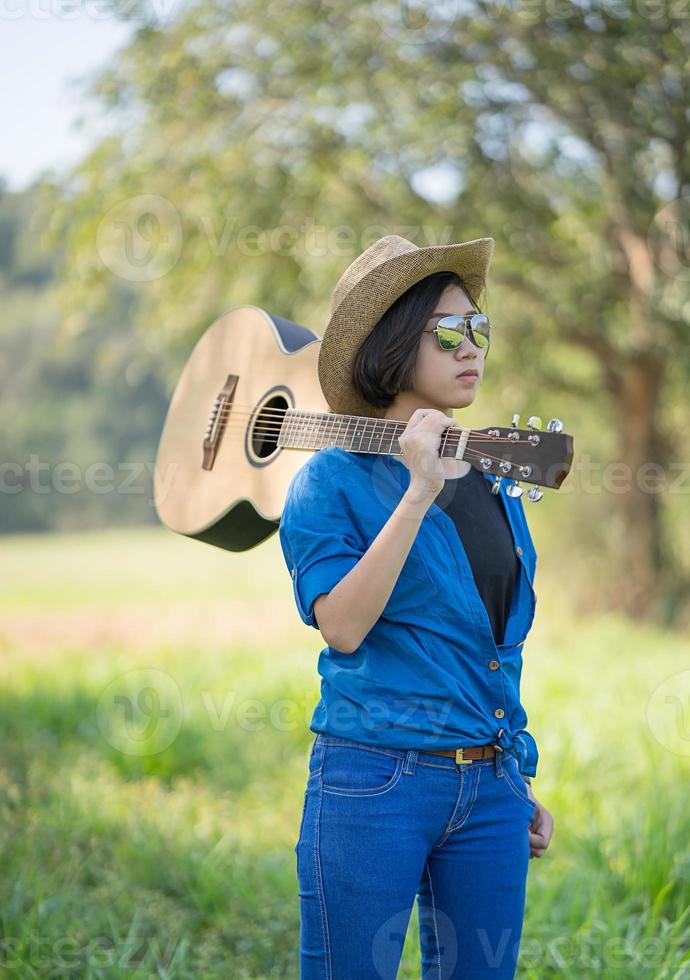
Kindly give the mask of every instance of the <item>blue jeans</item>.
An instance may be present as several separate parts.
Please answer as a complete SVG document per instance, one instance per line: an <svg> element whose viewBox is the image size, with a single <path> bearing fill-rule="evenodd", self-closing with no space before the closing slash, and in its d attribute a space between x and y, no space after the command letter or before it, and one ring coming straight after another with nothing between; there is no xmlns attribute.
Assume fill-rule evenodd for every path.
<svg viewBox="0 0 690 980"><path fill-rule="evenodd" d="M512 980L515 973L523 923L529 854L528 826L536 810L513 755L499 751L495 757L457 764L453 758L404 749L376 747L319 732L313 742L296 852L300 905L300 978L313 980L395 980L412 909L417 898L423 980Z"/></svg>

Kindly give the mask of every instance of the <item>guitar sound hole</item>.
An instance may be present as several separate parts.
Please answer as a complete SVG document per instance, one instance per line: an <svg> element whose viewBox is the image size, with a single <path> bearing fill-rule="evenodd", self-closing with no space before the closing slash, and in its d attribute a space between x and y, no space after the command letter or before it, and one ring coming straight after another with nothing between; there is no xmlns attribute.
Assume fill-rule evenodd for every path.
<svg viewBox="0 0 690 980"><path fill-rule="evenodd" d="M277 442L285 412L288 408L288 403L285 397L281 395L276 395L269 400L260 408L255 417L251 434L251 442L252 450L258 458L265 458L276 452Z"/></svg>

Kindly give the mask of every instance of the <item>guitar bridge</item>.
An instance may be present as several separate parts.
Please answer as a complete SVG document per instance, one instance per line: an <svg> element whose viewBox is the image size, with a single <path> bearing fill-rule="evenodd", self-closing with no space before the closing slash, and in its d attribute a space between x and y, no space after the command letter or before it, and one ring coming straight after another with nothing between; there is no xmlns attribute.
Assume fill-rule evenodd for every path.
<svg viewBox="0 0 690 980"><path fill-rule="evenodd" d="M212 469L229 417L239 376L233 374L229 374L225 383L213 403L203 441L203 453L202 468L208 470Z"/></svg>

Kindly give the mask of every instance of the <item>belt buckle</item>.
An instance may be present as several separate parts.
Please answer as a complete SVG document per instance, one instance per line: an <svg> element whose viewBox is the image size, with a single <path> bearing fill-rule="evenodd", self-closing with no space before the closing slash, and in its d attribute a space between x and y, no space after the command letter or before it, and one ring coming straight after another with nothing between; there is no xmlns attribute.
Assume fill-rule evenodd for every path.
<svg viewBox="0 0 690 980"><path fill-rule="evenodd" d="M472 763L473 759L464 759L463 756L464 748L459 748L455 750L455 760L456 764L465 763Z"/></svg>

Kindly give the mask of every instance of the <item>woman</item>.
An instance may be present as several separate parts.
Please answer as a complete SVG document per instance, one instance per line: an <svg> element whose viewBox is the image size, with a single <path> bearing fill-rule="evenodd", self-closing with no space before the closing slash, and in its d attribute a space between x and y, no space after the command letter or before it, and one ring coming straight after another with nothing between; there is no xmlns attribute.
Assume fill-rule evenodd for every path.
<svg viewBox="0 0 690 980"><path fill-rule="evenodd" d="M357 439L358 452L332 446L314 453L291 481L280 526L280 539L301 619L320 631L328 646L320 652L321 695L309 727L315 732L296 852L301 914L300 976L304 979L363 980L396 977L412 906L418 901L423 978L513 978L521 939L528 857L543 855L552 834L553 818L530 791L538 755L519 696L522 646L533 620L536 555L519 497L507 496L505 478L492 493L494 478L461 457L462 429L451 413L472 403L482 380L491 326L476 304L493 253L493 239L423 248L393 234L379 240L354 261L335 286L330 319L319 350L319 380L330 407Z"/></svg>

